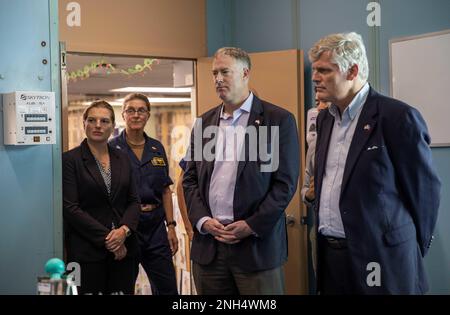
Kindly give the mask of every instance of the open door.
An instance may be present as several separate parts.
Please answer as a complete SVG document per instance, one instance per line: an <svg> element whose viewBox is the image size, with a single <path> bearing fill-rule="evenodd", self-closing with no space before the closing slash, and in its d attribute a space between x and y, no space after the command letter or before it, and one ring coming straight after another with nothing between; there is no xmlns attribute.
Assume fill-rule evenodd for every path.
<svg viewBox="0 0 450 315"><path fill-rule="evenodd" d="M286 210L288 229L288 261L285 266L286 282L286 294L308 294L307 240L306 225L302 224L302 217L306 217L306 210L301 201L300 188L303 181L305 148L304 126L303 79L303 52L299 50L280 51L256 53L250 54L252 62L252 68L250 78L250 87L254 94L263 99L289 110L296 118L299 134L301 152L301 166L299 182L299 187L291 202ZM216 95L211 71L212 67L212 58L200 58L197 62L197 115L200 115L222 102Z"/></svg>

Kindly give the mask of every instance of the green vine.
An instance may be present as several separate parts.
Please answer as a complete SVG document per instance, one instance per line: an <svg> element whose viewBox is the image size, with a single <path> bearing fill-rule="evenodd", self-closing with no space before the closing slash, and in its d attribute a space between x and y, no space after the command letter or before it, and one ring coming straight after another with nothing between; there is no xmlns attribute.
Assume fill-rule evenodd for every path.
<svg viewBox="0 0 450 315"><path fill-rule="evenodd" d="M68 73L68 80L76 81L79 79L83 80L89 78L91 73L95 71L99 68L103 68L107 70L106 73L107 75L112 74L116 74L133 75L138 73L142 73L147 70L152 70L152 65L158 62L158 59L145 58L143 64L137 64L133 67L126 69L117 69L110 63L103 59L99 61L94 61L80 69Z"/></svg>

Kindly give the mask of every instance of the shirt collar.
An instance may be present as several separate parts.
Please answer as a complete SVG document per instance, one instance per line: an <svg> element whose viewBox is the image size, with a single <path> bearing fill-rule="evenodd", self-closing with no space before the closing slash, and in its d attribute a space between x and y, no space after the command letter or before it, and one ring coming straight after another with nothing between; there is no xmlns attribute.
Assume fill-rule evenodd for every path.
<svg viewBox="0 0 450 315"><path fill-rule="evenodd" d="M233 122L232 120L233 124L239 116L244 112L249 113L251 109L254 97L252 92L251 91L249 95L247 98L241 106L233 112ZM222 105L220 114L220 118L223 119L227 119L231 116L226 115L226 113L224 111L224 106Z"/></svg>
<svg viewBox="0 0 450 315"><path fill-rule="evenodd" d="M368 83L366 82L362 88L360 90L355 96L347 107L342 114L342 116L346 116L351 119L349 120L354 120L354 119L362 108L362 107L366 101L369 93L370 87ZM329 113L335 117L339 116L339 111L336 105L332 104L329 108Z"/></svg>

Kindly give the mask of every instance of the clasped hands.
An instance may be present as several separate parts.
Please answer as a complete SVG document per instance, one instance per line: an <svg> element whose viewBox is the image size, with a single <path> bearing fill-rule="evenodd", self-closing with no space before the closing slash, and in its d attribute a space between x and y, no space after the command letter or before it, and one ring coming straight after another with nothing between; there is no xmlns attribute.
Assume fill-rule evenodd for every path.
<svg viewBox="0 0 450 315"><path fill-rule="evenodd" d="M124 243L125 243L126 236L126 232L124 228L121 227L116 229L112 229L105 239L105 247L111 252L115 255L115 260L119 260L124 259L127 253L127 249Z"/></svg>
<svg viewBox="0 0 450 315"><path fill-rule="evenodd" d="M243 239L255 233L253 231L246 222L247 221L241 220L237 221L225 226L216 219L212 218L204 222L202 226L202 230L214 236L216 240L228 244L235 244L239 242Z"/></svg>

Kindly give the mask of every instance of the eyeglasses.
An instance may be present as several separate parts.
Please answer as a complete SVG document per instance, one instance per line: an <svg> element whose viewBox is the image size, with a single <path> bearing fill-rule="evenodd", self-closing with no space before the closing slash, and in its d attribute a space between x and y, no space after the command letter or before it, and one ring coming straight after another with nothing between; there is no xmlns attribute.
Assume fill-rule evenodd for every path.
<svg viewBox="0 0 450 315"><path fill-rule="evenodd" d="M135 108L129 108L123 111L125 112L125 113L129 115L135 115L133 114L138 113L140 115L144 115L148 113L149 111L145 108L133 109Z"/></svg>
<svg viewBox="0 0 450 315"><path fill-rule="evenodd" d="M111 120L107 118L103 118L97 119L92 117L88 117L86 120L86 122L87 124L95 126L99 120L102 126L109 126L107 125L111 124Z"/></svg>

